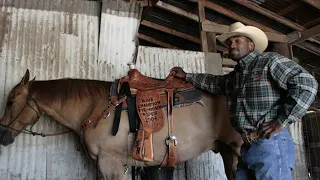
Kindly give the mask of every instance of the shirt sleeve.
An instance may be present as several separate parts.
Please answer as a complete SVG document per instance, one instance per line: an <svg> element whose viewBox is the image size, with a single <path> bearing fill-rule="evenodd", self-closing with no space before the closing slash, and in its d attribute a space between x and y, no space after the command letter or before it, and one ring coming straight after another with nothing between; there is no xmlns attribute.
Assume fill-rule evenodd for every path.
<svg viewBox="0 0 320 180"><path fill-rule="evenodd" d="M226 95L226 85L227 75L222 75L224 76L219 75L205 74L196 74L188 73L186 76L186 81L190 82L195 86L201 89L214 94L225 95Z"/></svg>
<svg viewBox="0 0 320 180"><path fill-rule="evenodd" d="M313 102L317 93L318 84L314 77L298 64L287 58L277 55L272 60L269 67L272 78L276 81L281 88L285 90L286 94L284 101L283 110L281 110L277 120L284 127L286 127L290 124L301 119L306 113L308 109Z"/></svg>

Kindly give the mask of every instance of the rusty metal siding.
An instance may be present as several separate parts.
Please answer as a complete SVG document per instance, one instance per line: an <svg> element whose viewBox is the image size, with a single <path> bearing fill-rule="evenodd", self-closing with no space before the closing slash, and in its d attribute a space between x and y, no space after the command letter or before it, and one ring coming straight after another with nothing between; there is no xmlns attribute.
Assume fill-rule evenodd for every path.
<svg viewBox="0 0 320 180"><path fill-rule="evenodd" d="M101 18L100 40L99 49L99 66L97 70L101 73L99 78L104 79L108 81L112 81L125 75L128 69L127 63L132 62L134 58L136 51L136 34L139 27L142 9L137 3L126 3L119 0L104 0L103 3Z"/></svg>
<svg viewBox="0 0 320 180"><path fill-rule="evenodd" d="M0 2L0 96L1 102L0 107L1 115L3 112L6 98L11 88L20 81L26 69L30 70L31 78L35 77L40 80L60 78L64 77L85 78L97 79L100 75L96 70L98 66L98 38L99 16L101 7L99 3L82 0L48 0L44 1L32 0L6 0ZM0 165L0 179L37 179L41 180L46 179L95 179L97 172L92 162L88 159L80 146L81 151L77 151L78 139L75 134L70 134L57 137L48 137L44 138L21 134L16 138L15 143L7 147L1 146ZM45 117L40 119L33 129L39 132L51 133L64 131L65 128Z"/></svg>
<svg viewBox="0 0 320 180"><path fill-rule="evenodd" d="M187 72L200 73L204 73L206 72L214 74L222 74L222 59L220 54L214 53L209 53L190 51L168 49L151 47L139 46L138 56L136 64L137 69L143 74L151 77L163 79L167 77L171 68L175 66L180 66L184 68ZM211 151L209 151L193 159L179 165L175 168L174 175L174 180L199 180L210 179L222 180L226 179L222 158L220 154L216 154Z"/></svg>

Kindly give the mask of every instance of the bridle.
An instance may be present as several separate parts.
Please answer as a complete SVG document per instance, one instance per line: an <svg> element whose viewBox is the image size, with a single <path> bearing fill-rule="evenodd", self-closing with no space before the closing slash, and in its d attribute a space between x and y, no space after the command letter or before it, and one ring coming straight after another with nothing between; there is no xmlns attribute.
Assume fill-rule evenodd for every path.
<svg viewBox="0 0 320 180"><path fill-rule="evenodd" d="M0 124L2 127L16 131L20 133L29 134L34 136L39 135L43 137L50 136L55 136L65 134L71 132L71 130L65 131L65 132L49 134L40 133L32 131L32 129L35 124L40 118L42 116L45 114L41 109L38 102L29 94L27 97L26 104L14 119L13 121L6 125ZM11 127L10 127L18 118L27 106L29 106L37 115L36 119L32 123L29 129L30 130L26 129L18 130ZM33 102L36 106L36 108L35 108L29 103ZM29 87L29 91L30 93L30 88L31 84Z"/></svg>

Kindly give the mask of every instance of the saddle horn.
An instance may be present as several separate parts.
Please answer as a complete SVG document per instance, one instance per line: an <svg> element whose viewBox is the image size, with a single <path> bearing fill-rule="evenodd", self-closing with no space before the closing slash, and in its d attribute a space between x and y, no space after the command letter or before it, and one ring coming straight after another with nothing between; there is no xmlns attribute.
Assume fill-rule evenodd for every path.
<svg viewBox="0 0 320 180"><path fill-rule="evenodd" d="M136 67L135 63L127 63L128 67L129 65L130 70L135 69L136 69Z"/></svg>

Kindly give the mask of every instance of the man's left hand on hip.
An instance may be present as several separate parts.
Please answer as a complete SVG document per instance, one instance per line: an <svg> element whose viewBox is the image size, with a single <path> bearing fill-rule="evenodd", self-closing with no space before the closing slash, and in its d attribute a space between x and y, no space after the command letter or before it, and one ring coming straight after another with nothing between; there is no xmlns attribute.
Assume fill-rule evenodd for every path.
<svg viewBox="0 0 320 180"><path fill-rule="evenodd" d="M279 123L278 121L274 120L273 121L267 122L262 124L262 127L260 131L261 135L261 137L266 138L270 138L274 136L274 134L278 133L279 132L285 128L280 124Z"/></svg>

